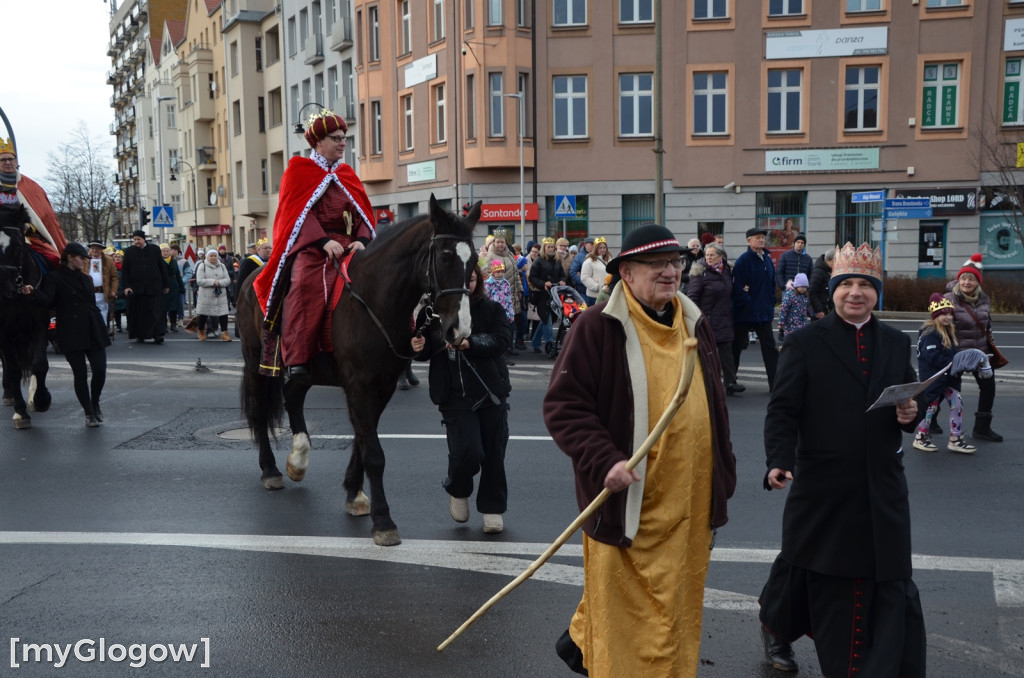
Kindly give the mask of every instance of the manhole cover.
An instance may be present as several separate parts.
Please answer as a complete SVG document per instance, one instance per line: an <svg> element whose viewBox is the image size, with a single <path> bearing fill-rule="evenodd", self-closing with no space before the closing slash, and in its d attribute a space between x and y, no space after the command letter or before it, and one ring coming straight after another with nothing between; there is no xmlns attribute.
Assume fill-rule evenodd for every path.
<svg viewBox="0 0 1024 678"><path fill-rule="evenodd" d="M248 441L251 436L249 428L232 428L217 433L218 438L235 441ZM277 428L272 431L272 435L279 438L291 432L285 428Z"/></svg>

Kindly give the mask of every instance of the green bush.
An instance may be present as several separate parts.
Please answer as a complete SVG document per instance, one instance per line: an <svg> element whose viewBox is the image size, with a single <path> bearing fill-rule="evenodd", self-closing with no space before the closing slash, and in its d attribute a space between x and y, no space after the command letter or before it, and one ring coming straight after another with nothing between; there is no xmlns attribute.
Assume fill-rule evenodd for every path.
<svg viewBox="0 0 1024 678"><path fill-rule="evenodd" d="M937 278L921 278L905 276L886 276L883 300L885 311L907 311L926 312L930 295L935 292L944 293L948 280ZM1024 313L1024 285L1010 280L1003 280L992 278L985 281L983 288L991 300L991 313Z"/></svg>

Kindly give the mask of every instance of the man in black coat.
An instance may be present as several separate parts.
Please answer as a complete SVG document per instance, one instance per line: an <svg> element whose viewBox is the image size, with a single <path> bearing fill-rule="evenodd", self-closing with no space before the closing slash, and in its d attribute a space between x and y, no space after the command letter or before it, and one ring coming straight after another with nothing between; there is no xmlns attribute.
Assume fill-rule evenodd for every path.
<svg viewBox="0 0 1024 678"><path fill-rule="evenodd" d="M781 489L793 482L784 510L782 548L761 595L761 634L767 659L779 670L797 671L790 643L805 634L813 638L823 674L925 678L926 643L919 593L912 579L909 500L903 464L902 431L912 432L920 417L915 400L867 411L886 387L916 381L908 336L878 321L872 313L881 283L881 256L866 244L855 250L849 243L836 255L830 284L835 310L823 319L785 337L765 422L766 489Z"/></svg>
<svg viewBox="0 0 1024 678"><path fill-rule="evenodd" d="M792 249L781 254L775 270L776 284L781 290L785 291L787 282L793 280L798 273L803 273L810 277L815 261L805 252L806 244L806 236L801 233L796 236Z"/></svg>
<svg viewBox="0 0 1024 678"><path fill-rule="evenodd" d="M828 289L828 282L832 274L832 265L835 249L830 247L828 251L819 256L815 261L809 279L809 299L815 319L821 319L832 310L832 302Z"/></svg>
<svg viewBox="0 0 1024 678"><path fill-rule="evenodd" d="M159 247L154 244L147 244L144 231L138 230L133 233L133 246L126 249L123 260L122 271L122 280L127 303L129 337L140 343L151 337L157 345L163 343L166 329L163 297L169 290L168 268Z"/></svg>

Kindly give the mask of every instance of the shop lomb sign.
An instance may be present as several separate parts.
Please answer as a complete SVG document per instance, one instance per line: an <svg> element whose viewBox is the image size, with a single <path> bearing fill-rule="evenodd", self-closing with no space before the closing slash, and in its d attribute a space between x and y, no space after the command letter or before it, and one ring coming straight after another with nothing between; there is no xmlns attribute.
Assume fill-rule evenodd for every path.
<svg viewBox="0 0 1024 678"><path fill-rule="evenodd" d="M978 213L978 192L976 188L953 188L949 189L896 189L895 198L929 198L934 217L962 215L973 215Z"/></svg>

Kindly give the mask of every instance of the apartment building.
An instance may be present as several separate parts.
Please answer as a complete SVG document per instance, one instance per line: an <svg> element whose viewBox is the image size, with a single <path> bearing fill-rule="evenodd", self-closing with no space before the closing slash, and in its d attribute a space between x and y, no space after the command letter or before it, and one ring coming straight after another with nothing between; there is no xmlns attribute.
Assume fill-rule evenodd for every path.
<svg viewBox="0 0 1024 678"><path fill-rule="evenodd" d="M184 19L186 0L110 0L110 40L107 53L113 65L107 75L107 83L114 89L110 99L114 119L109 132L115 137L114 154L117 164L116 178L118 195L115 235L124 236L139 226L141 208L149 209L156 199L156 180L158 166L151 164L156 155L150 134L156 135L156 121L150 122L150 117L155 111L147 82L147 63L152 63L152 44L162 41L165 22Z"/></svg>
<svg viewBox="0 0 1024 678"><path fill-rule="evenodd" d="M189 229L189 240L200 246L230 244L232 236L232 214L231 167L228 143L228 99L225 93L225 51L223 43L223 14L220 0L189 0L185 18L185 36L177 46L178 66L173 76L175 95L179 103L178 118L182 166L193 168L197 190L192 197L185 193L186 212L189 199L196 199L194 209L198 225Z"/></svg>
<svg viewBox="0 0 1024 678"><path fill-rule="evenodd" d="M232 223L234 251L243 251L244 245L268 236L276 210L280 181L284 170L288 128L284 120L283 98L284 86L283 47L281 32L281 16L272 0L229 0L223 31L223 41L227 56L227 87L230 163L234 194Z"/></svg>
<svg viewBox="0 0 1024 678"><path fill-rule="evenodd" d="M354 49L351 0L282 0L281 5L285 49L284 79L287 84L287 117L291 130L287 137L287 153L289 157L300 154L308 156L310 149L302 135L308 116L323 107L331 110L345 118L349 126L345 162L356 168L357 124L354 89Z"/></svg>
<svg viewBox="0 0 1024 678"><path fill-rule="evenodd" d="M735 257L745 247L743 233L752 225L767 227L775 247L788 248L787 228L806 232L813 255L838 242L882 239L883 203L858 194L883 191L887 198L928 198L933 216L889 212L885 221L887 270L908 275L946 275L976 250L985 254L986 270L1024 270L1024 251L1013 238L1005 251L1004 162L984 147L1015 149L1024 118L1017 101L1024 58L1024 3L1019 0L841 0L683 0L662 3L661 108L665 203L663 221L682 237L721 232ZM434 0L419 2L358 0L354 3L359 132L359 171L375 204L405 218L423 209L430 192L452 207L476 198L499 207L485 227L514 229L516 240L549 234L604 235L615 250L625 232L654 215L656 27L650 1L628 0L600 3L579 0ZM525 104L523 169L528 217L524 237L518 234L519 158L515 121L521 92ZM558 218L559 196L574 198L574 217Z"/></svg>

